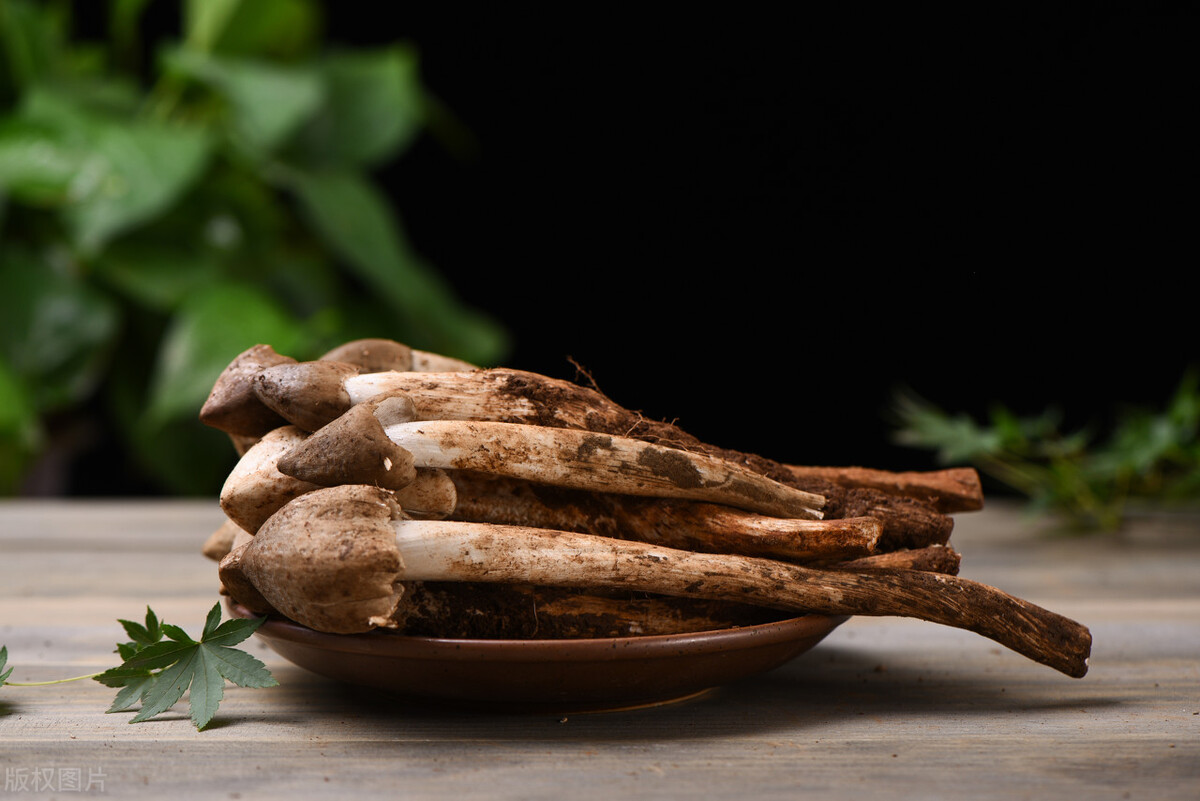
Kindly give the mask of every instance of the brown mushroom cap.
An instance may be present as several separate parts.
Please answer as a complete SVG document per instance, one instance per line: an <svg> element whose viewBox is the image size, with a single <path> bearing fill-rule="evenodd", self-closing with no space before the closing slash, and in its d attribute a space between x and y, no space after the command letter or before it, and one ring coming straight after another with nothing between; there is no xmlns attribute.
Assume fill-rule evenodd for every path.
<svg viewBox="0 0 1200 801"><path fill-rule="evenodd" d="M276 468L279 457L304 440L305 433L296 427L286 425L266 434L240 459L225 481L220 494L219 503L226 516L247 532L255 533L267 519L286 502L302 494L319 488L318 484L302 481L282 473Z"/></svg>
<svg viewBox="0 0 1200 801"><path fill-rule="evenodd" d="M345 343L321 356L321 360L347 363L355 365L364 372L409 371L413 369L413 350L408 346L392 340L382 339L361 339Z"/></svg>
<svg viewBox="0 0 1200 801"><path fill-rule="evenodd" d="M405 395L392 395L355 405L335 420L319 429L280 457L276 466L280 472L299 480L326 486L349 484L375 485L389 489L400 489L411 483L417 475L413 455L390 439L383 428L386 423L411 421L416 416L413 402Z"/></svg>
<svg viewBox="0 0 1200 801"><path fill-rule="evenodd" d="M318 490L296 498L275 513L244 548L230 553L229 562L236 555L240 571L268 603L290 619L316 630L331 633L357 633L396 625L392 618L404 589L398 578L403 568L392 521L404 516L390 492L374 487L348 485Z"/></svg>
<svg viewBox="0 0 1200 801"><path fill-rule="evenodd" d="M287 423L279 414L263 404L253 389L252 380L259 371L272 366L295 363L295 359L279 354L268 345L258 344L239 354L218 377L211 392L200 412L200 420L205 424L232 434L247 437L259 437Z"/></svg>
<svg viewBox="0 0 1200 801"><path fill-rule="evenodd" d="M344 386L345 379L360 372L359 368L351 364L331 361L314 361L279 365L262 370L255 375L252 382L255 394L263 404L294 425L306 431L315 431L332 421L352 407L351 399Z"/></svg>

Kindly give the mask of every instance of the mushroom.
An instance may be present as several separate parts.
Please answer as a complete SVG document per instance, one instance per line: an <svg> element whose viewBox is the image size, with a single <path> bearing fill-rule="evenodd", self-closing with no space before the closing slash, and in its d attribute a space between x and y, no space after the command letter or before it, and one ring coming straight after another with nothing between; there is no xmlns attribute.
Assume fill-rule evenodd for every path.
<svg viewBox="0 0 1200 801"><path fill-rule="evenodd" d="M703 554L589 535L493 524L408 520L389 492L374 487L342 486L313 491L289 503L267 522L252 541L221 561L222 582L231 588L247 580L273 608L299 623L327 633L351 633L398 625L393 617L407 581L476 581L560 586L622 588L667 595L749 603L777 609L839 615L895 615L917 618L973 631L1075 678L1086 674L1091 635L1082 625L988 586L954 576L903 569L816 570L761 558Z"/></svg>
<svg viewBox="0 0 1200 801"><path fill-rule="evenodd" d="M219 375L209 396L201 408L200 421L207 425L243 437L255 438L288 423L282 417L259 401L253 390L251 378L263 369L275 365L295 363L294 359L279 354L268 345L258 344L242 352Z"/></svg>
<svg viewBox="0 0 1200 801"><path fill-rule="evenodd" d="M428 421L394 423L385 426L378 413L358 415L353 422L363 430L358 441L365 446L380 440L377 429L381 429L389 441L411 453L417 467L474 470L559 486L643 496L701 500L779 517L820 519L824 498L771 480L725 460L628 438L573 430L500 422ZM325 485L339 484L337 466L324 460L349 435L346 427L325 426L278 459L279 472Z"/></svg>
<svg viewBox="0 0 1200 801"><path fill-rule="evenodd" d="M220 494L220 506L230 520L249 533L254 534L268 518L290 500L320 488L319 484L286 475L278 469L279 458L304 441L307 435L295 426L285 426L267 434L243 455L225 481ZM442 518L452 513L456 503L456 488L446 473L438 469L414 468L409 455L400 450L389 451L393 456L380 459L373 474L366 470L361 473L350 472L344 464L336 464L331 470L349 475L372 475L372 482L396 487L397 497L411 516ZM384 459L395 457L390 470ZM395 480L385 480L390 474Z"/></svg>
<svg viewBox="0 0 1200 801"><path fill-rule="evenodd" d="M449 473L458 491L453 520L498 523L588 533L697 551L762 556L803 563L830 562L874 554L883 527L878 519L867 517L821 520L772 517L717 504L685 500L650 498L569 489L471 471L456 470Z"/></svg>

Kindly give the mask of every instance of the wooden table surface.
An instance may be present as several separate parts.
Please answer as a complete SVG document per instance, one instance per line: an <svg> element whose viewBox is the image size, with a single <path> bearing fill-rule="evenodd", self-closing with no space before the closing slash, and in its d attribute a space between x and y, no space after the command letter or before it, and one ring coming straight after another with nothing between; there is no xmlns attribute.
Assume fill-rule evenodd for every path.
<svg viewBox="0 0 1200 801"><path fill-rule="evenodd" d="M1072 680L972 634L917 621L885 618L853 618L814 649L780 668L687 702L634 711L593 714L502 714L432 709L331 682L282 661L253 638L247 648L266 661L281 685L251 691L230 686L214 723L202 733L192 728L184 703L153 721L129 726L129 714L104 713L115 692L92 681L0 691L0 760L5 776L4 797L239 798L375 797L481 799L646 798L959 798L1200 799L1200 538L1195 517L1143 520L1121 536L1049 538L1013 508L994 503L984 512L959 515L952 542L964 555L962 576L983 581L1074 618L1091 627L1095 642L1089 675ZM200 544L222 519L215 502L7 502L0 503L0 643L7 644L13 681L45 680L93 672L116 664L113 644L124 637L116 618L141 619L147 605L195 635L217 597L215 566L199 554Z"/></svg>

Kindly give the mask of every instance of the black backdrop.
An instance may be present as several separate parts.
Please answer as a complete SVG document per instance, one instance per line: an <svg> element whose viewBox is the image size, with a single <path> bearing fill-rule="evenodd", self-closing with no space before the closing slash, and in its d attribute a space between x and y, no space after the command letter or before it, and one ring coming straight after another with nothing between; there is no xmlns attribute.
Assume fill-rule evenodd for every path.
<svg viewBox="0 0 1200 801"><path fill-rule="evenodd" d="M719 13L569 6L407 7L385 25L343 5L328 20L332 39L366 43L409 37L422 48L425 80L472 130L479 150L465 161L428 140L383 175L417 244L470 301L497 316L515 335L510 365L570 378L579 362L616 401L680 423L707 440L798 462L867 464L895 468L931 466L930 456L891 446L886 411L894 389L903 385L948 408L983 414L995 400L1030 414L1052 404L1066 409L1068 424L1104 423L1111 410L1125 403L1162 404L1195 357L1195 199L1196 13L1147 3L931 13L911 9L778 12L726 7Z"/></svg>
<svg viewBox="0 0 1200 801"><path fill-rule="evenodd" d="M904 386L947 408L980 415L996 400L1026 414L1061 405L1070 424L1100 423L1122 403L1162 405L1196 355L1195 336L1196 104L1195 11L1183 4L1048 4L928 11L824 3L785 12L745 7L547 4L340 4L327 6L328 39L357 46L411 40L421 49L424 80L471 133L470 148L447 148L430 136L379 175L416 245L467 301L495 316L514 336L508 365L573 379L579 363L612 399L725 446L810 464L860 464L897 469L933 467L932 456L891 445L886 411L895 388Z"/></svg>

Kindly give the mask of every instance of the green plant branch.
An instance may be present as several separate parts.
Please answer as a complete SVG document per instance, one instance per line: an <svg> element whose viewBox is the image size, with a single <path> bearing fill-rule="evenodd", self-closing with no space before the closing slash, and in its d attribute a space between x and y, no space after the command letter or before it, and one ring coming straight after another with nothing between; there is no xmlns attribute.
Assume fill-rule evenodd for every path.
<svg viewBox="0 0 1200 801"><path fill-rule="evenodd" d="M961 415L953 416L910 394L895 395L896 441L905 446L935 450L942 464L968 464L1031 499L1038 508L1064 515L1077 530L1112 530L1121 526L1132 501L1200 500L1200 382L1195 371L1187 371L1163 412L1128 411L1118 419L1105 441L1081 432L1066 434L1060 431L1057 417L1047 412L1037 417L1019 418L1003 407L996 407L986 425Z"/></svg>
<svg viewBox="0 0 1200 801"><path fill-rule="evenodd" d="M213 718L221 701L226 680L243 687L269 687L278 684L264 664L254 657L233 647L250 636L266 619L235 619L221 623L220 605L215 603L207 616L200 640L195 640L179 627L162 622L148 606L144 623L119 620L131 640L117 644L115 651L123 660L120 665L101 672L68 678L36 682L8 682L13 669L7 666L7 646L0 646L0 686L39 687L90 679L110 687L120 688L108 712L126 711L140 702L141 708L130 722L143 722L171 708L191 687L200 686L189 698L190 716L197 729L203 729Z"/></svg>

